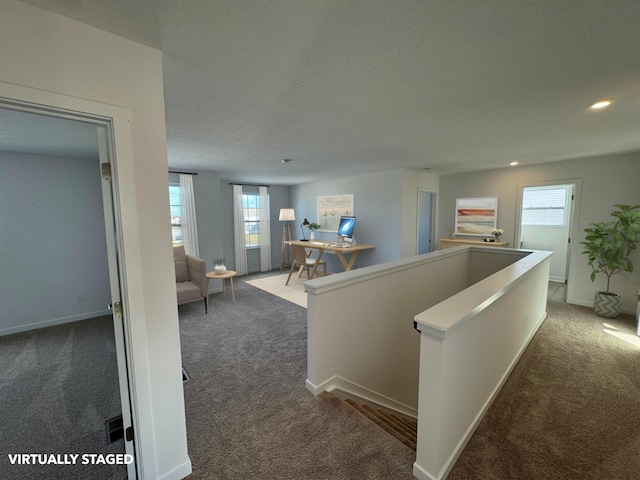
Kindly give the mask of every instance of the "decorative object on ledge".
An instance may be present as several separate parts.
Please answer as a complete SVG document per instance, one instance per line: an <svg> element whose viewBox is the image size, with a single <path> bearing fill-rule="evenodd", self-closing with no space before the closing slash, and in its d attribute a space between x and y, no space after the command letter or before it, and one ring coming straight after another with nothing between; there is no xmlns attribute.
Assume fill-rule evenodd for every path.
<svg viewBox="0 0 640 480"><path fill-rule="evenodd" d="M458 246L463 245L495 247L508 248L510 242L501 242L491 241L487 241L484 238L482 241L478 240L462 239L458 238L454 239L442 238L440 241L440 249L452 248Z"/></svg>
<svg viewBox="0 0 640 480"><path fill-rule="evenodd" d="M221 274L225 272L226 272L226 268L225 263L226 261L224 257L218 257L220 258L215 258L213 261L214 269L214 273L217 274Z"/></svg>
<svg viewBox="0 0 640 480"><path fill-rule="evenodd" d="M498 197L480 197L478 198L462 198L456 199L456 214L455 235L466 235L483 236L492 235L497 225L497 215Z"/></svg>
<svg viewBox="0 0 640 480"><path fill-rule="evenodd" d="M315 231L320 229L320 225L316 223L308 223L307 226L307 228L309 228L311 232L310 235L310 240L314 240L315 238Z"/></svg>
<svg viewBox="0 0 640 480"><path fill-rule="evenodd" d="M446 226L447 234L448 238L453 239L455 239L454 227Z"/></svg>
<svg viewBox="0 0 640 480"><path fill-rule="evenodd" d="M596 278L598 273L602 273L607 277L606 291L597 291L594 300L594 310L597 315L607 318L614 318L620 313L620 296L610 291L610 282L613 275L624 272L633 272L633 265L630 255L635 251L640 240L640 205L635 206L615 204L616 209L610 214L618 219L615 221L591 223L589 227L584 230L587 234L584 241L579 243L585 246L582 253L588 255L588 263L592 268L591 277L592 283Z"/></svg>
<svg viewBox="0 0 640 480"><path fill-rule="evenodd" d="M502 234L504 234L504 230L502 229L495 229L492 231L492 235L495 237L495 241L499 241Z"/></svg>

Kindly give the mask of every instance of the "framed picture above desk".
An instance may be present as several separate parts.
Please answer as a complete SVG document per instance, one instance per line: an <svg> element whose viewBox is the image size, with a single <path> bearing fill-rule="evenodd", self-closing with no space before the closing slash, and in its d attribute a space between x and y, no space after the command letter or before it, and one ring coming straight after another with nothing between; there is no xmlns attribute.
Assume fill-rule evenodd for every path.
<svg viewBox="0 0 640 480"><path fill-rule="evenodd" d="M363 250L374 249L376 245L360 244L342 247L329 242L307 241L303 241L293 240L295 241L286 242L290 245L298 245L305 248L318 251L318 255L315 259L315 263L309 277L314 278L320 260L324 252L329 252L337 255L345 271L350 271L354 265L359 252ZM347 254L349 257L347 260Z"/></svg>

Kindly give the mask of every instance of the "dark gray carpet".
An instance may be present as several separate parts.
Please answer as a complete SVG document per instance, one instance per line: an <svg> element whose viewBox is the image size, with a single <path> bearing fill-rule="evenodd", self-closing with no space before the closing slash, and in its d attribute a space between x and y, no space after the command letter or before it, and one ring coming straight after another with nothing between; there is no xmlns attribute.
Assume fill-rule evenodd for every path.
<svg viewBox="0 0 640 480"><path fill-rule="evenodd" d="M0 337L0 479L123 479L127 474L124 466L92 465L11 465L7 454L22 453L100 454L124 453L124 442L120 441L107 445L104 421L121 414L112 317L92 319Z"/></svg>
<svg viewBox="0 0 640 480"><path fill-rule="evenodd" d="M612 321L595 315L591 309L550 301L548 305L548 316L507 381L448 477L452 480L485 479L552 479L556 480L617 479L640 479L640 349L635 333L635 318L624 315Z"/></svg>
<svg viewBox="0 0 640 480"><path fill-rule="evenodd" d="M193 479L306 479L411 479L415 453L333 395L326 394L316 397L306 390L306 310L236 279L236 304L221 295L212 296L208 316L199 302L180 306L180 326L184 366L192 379L184 384L189 450L193 465Z"/></svg>

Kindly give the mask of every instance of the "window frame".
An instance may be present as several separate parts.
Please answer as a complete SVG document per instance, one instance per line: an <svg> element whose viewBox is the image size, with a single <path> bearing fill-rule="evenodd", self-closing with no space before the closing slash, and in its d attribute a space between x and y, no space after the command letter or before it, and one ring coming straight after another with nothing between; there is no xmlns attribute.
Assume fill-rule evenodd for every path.
<svg viewBox="0 0 640 480"><path fill-rule="evenodd" d="M568 228L568 212L571 193L571 187L568 185L545 185L539 186L524 187L522 194L521 221L521 225L527 227L562 228ZM564 191L564 204L561 206L557 205L525 207L527 192L546 191L554 191L552 190ZM561 223L551 223L550 221L531 223L527 223L526 212L550 212L562 210L562 219Z"/></svg>
<svg viewBox="0 0 640 480"><path fill-rule="evenodd" d="M242 193L242 206L244 223L245 241L245 249L260 249L260 220L260 197L259 193ZM249 201L254 202L253 206L247 206ZM254 226L257 231L251 232L250 229ZM248 242L253 237L255 237L255 242ZM252 215L248 212L250 211L254 214Z"/></svg>
<svg viewBox="0 0 640 480"><path fill-rule="evenodd" d="M180 246L184 245L182 241L182 231L181 229L182 225L181 221L182 207L181 198L180 183L170 182L168 188L169 196L170 218L171 231L172 241L172 246ZM172 199L175 195L175 192L173 195L171 189L177 189L177 196L181 203L176 204L172 203ZM180 209L180 215L173 215L173 209L176 207ZM179 229L180 236L180 240L178 241L175 240L176 236L174 232ZM180 223L173 223L174 216L178 218Z"/></svg>

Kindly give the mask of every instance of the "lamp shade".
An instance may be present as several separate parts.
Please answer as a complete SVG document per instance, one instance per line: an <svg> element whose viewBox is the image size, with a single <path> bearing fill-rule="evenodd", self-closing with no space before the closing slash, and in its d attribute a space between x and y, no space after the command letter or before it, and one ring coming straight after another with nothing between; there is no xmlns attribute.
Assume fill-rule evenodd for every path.
<svg viewBox="0 0 640 480"><path fill-rule="evenodd" d="M295 221L295 213L293 208L282 208L281 210L280 208L279 220L282 221Z"/></svg>

